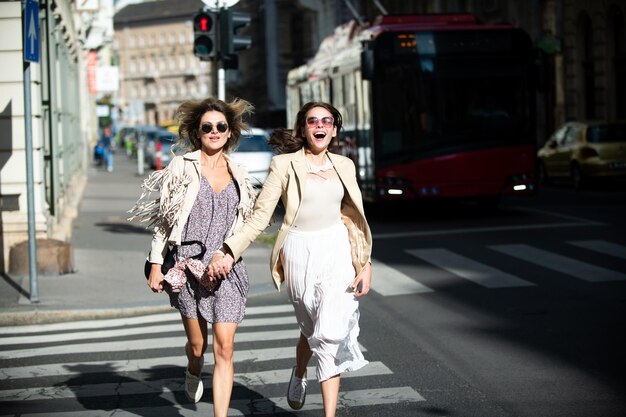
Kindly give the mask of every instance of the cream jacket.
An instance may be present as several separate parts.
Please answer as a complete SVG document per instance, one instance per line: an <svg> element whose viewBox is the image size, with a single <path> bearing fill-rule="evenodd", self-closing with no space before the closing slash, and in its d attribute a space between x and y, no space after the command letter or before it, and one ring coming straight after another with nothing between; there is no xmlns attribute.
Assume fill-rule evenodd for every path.
<svg viewBox="0 0 626 417"><path fill-rule="evenodd" d="M165 169L169 169L176 178L188 175L191 179L184 190L184 200L172 225L165 229L159 227L155 228L148 261L152 263L162 264L168 245L180 245L182 233L186 224L192 208L200 189L201 177L200 155L202 151L198 150L174 157ZM239 189L240 199L237 214L229 232L229 236L242 227L246 215L250 213L254 201L254 197L248 174L244 167L231 161L228 157L224 155L230 172ZM162 187L162 195L171 192L168 188L169 184L165 183Z"/></svg>
<svg viewBox="0 0 626 417"><path fill-rule="evenodd" d="M297 216L306 185L307 165L304 149L296 152L273 157L268 176L256 201L252 215L245 222L243 228L225 241L224 245L237 261L244 251L268 225L280 197L285 208L285 212L271 256L270 263L273 281L278 291L285 278L279 255L284 242ZM367 262L371 262L372 238L370 229L365 217L361 193L357 183L354 163L349 158L331 153L326 153L333 164L346 191L341 207L342 217L349 231L356 276Z"/></svg>

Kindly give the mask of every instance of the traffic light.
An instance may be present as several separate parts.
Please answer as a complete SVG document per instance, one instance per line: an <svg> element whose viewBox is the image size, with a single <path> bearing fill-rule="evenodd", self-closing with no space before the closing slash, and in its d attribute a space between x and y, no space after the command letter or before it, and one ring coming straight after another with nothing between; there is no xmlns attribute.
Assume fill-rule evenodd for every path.
<svg viewBox="0 0 626 417"><path fill-rule="evenodd" d="M208 60L214 57L216 53L215 34L216 13L200 10L194 17L193 23L194 33L194 54L202 60Z"/></svg>
<svg viewBox="0 0 626 417"><path fill-rule="evenodd" d="M223 57L233 55L242 50L249 48L252 42L250 36L238 35L237 32L250 24L251 20L250 13L235 12L229 9L223 9L220 13L220 51Z"/></svg>

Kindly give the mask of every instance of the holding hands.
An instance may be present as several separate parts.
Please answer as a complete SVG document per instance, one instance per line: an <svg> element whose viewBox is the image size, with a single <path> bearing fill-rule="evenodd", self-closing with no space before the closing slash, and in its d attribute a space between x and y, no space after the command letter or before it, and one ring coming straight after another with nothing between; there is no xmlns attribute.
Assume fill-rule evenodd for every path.
<svg viewBox="0 0 626 417"><path fill-rule="evenodd" d="M207 268L207 274L211 280L218 279L226 279L228 274L234 265L234 261L233 257L229 254L224 255L224 254L218 251L213 256Z"/></svg>

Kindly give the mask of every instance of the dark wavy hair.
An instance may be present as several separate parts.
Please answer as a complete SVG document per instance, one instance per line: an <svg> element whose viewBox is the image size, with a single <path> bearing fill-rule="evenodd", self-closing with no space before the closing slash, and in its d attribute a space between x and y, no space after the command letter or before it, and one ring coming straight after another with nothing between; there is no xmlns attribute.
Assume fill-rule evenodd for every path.
<svg viewBox="0 0 626 417"><path fill-rule="evenodd" d="M212 111L216 111L224 114L230 130L230 136L223 148L224 153L228 153L237 147L241 134L241 132L247 130L249 126L243 117L252 114L254 107L248 101L238 98L235 99L231 102L226 102L213 98L208 98L201 101L195 101L191 100L183 102L178 108L176 112L176 119L179 125L179 141L176 146L180 149L188 151L194 151L201 148L200 129L200 123L203 115L207 112Z"/></svg>
<svg viewBox="0 0 626 417"><path fill-rule="evenodd" d="M337 129L337 136L338 138L342 125L342 117L340 113L335 107L328 103L324 102L308 102L298 112L293 129L275 129L268 142L277 154L289 153L297 151L307 146L307 142L305 134L306 120L307 113L313 108L318 107L324 108L330 112L334 120L334 125Z"/></svg>

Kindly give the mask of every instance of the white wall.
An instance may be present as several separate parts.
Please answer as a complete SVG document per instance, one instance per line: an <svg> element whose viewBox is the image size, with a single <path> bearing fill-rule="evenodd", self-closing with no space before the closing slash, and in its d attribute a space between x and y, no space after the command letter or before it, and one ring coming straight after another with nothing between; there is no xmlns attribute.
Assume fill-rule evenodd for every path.
<svg viewBox="0 0 626 417"><path fill-rule="evenodd" d="M24 95L24 76L22 46L21 2L0 2L0 60L2 67L0 74L0 177L0 229L1 235L0 247L3 253L4 265L8 265L8 255L12 245L28 239L27 198L27 182L25 142ZM47 229L43 194L43 173L41 99L39 94L40 72L38 64L31 64L32 118L33 168L35 217L37 236L44 236Z"/></svg>

